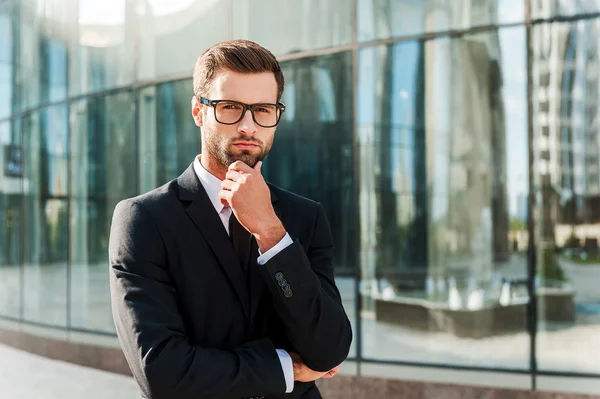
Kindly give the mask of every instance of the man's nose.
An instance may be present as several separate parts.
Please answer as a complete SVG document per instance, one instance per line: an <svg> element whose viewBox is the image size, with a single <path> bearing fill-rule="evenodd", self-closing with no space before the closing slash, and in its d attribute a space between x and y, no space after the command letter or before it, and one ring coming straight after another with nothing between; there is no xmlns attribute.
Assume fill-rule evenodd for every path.
<svg viewBox="0 0 600 399"><path fill-rule="evenodd" d="M255 133L257 128L252 116L252 112L250 110L246 110L246 111L238 127L238 132L246 135L250 135Z"/></svg>

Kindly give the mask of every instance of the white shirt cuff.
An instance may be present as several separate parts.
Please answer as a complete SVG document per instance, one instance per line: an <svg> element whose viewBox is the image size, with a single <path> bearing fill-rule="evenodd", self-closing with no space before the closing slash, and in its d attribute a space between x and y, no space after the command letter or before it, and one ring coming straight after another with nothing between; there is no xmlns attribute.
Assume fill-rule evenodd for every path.
<svg viewBox="0 0 600 399"><path fill-rule="evenodd" d="M290 355L284 350L280 349L276 349L279 359L281 363L286 383L286 393L292 393L294 386L294 378L293 363Z"/></svg>
<svg viewBox="0 0 600 399"><path fill-rule="evenodd" d="M273 257L293 243L293 241L287 232L286 235L273 247L263 254L259 249L258 251L260 256L258 257L257 262L258 264L263 265L267 263Z"/></svg>

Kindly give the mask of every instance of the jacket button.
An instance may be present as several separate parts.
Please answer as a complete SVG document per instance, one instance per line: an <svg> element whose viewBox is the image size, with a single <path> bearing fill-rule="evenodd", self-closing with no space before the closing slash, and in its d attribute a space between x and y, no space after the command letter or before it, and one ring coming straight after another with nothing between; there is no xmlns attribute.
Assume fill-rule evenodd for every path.
<svg viewBox="0 0 600 399"><path fill-rule="evenodd" d="M288 290L284 292L284 296L287 298L293 297L292 296L293 294L291 289L288 289Z"/></svg>
<svg viewBox="0 0 600 399"><path fill-rule="evenodd" d="M285 284L285 285L281 287L284 292L288 291L290 290L290 286L289 284Z"/></svg>
<svg viewBox="0 0 600 399"><path fill-rule="evenodd" d="M284 276L283 277L283 273L279 272L278 271L275 275L275 279L278 281L282 280Z"/></svg>
<svg viewBox="0 0 600 399"><path fill-rule="evenodd" d="M287 284L287 281L284 279L278 281L279 286L283 287L284 286Z"/></svg>

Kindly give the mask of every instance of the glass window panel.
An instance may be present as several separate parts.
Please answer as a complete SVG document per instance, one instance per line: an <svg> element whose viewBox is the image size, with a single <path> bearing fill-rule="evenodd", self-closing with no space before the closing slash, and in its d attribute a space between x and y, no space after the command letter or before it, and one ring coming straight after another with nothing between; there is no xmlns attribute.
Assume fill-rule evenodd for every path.
<svg viewBox="0 0 600 399"><path fill-rule="evenodd" d="M136 1L119 0L107 2L99 2L95 0L68 0L74 3L74 15L69 26L70 46L71 52L69 60L69 88L71 96L123 86L130 84L134 81L135 45Z"/></svg>
<svg viewBox="0 0 600 399"><path fill-rule="evenodd" d="M22 214L21 210L23 177L22 172L23 161L22 157L23 153L20 130L20 122L6 122L0 123L0 156L2 168L0 172L0 315L16 318L20 318L21 302L21 260Z"/></svg>
<svg viewBox="0 0 600 399"><path fill-rule="evenodd" d="M358 26L357 36L359 41L369 41L411 35L452 30L465 29L477 26L524 22L525 17L524 0L480 0L476 1L464 0L443 1L435 0L358 0L357 6Z"/></svg>
<svg viewBox="0 0 600 399"><path fill-rule="evenodd" d="M9 117L13 113L11 107L12 103L13 89L13 74L14 66L9 63L4 63L0 60L0 119L4 119Z"/></svg>
<svg viewBox="0 0 600 399"><path fill-rule="evenodd" d="M13 88L16 72L17 74L16 63L14 55L15 51L16 41L13 35L17 28L15 20L17 4L12 1L7 1L0 4L0 39L0 69L0 119L6 118L15 112L13 108L15 92Z"/></svg>
<svg viewBox="0 0 600 399"><path fill-rule="evenodd" d="M359 50L357 119L360 178L359 199L361 272L363 356L371 358L431 363L526 369L529 364L529 338L526 328L527 292L523 293L520 284L527 271L525 255L509 247L510 219L515 216L518 197L526 191L527 140L525 28L508 28L454 39L445 38L425 41L409 41ZM516 295L505 298L500 294L510 288Z"/></svg>
<svg viewBox="0 0 600 399"><path fill-rule="evenodd" d="M70 10L66 5L64 0L47 0L43 1L25 0L18 7L19 33L18 49L19 71L18 78L14 79L19 93L21 109L32 108L42 103L62 101L67 97L67 29Z"/></svg>
<svg viewBox="0 0 600 399"><path fill-rule="evenodd" d="M12 36L13 32L13 28L14 8L16 8L16 4L13 4L13 0L1 2L0 5L0 37L4 39L0 43L0 63L10 63L13 59L13 52L14 40Z"/></svg>
<svg viewBox="0 0 600 399"><path fill-rule="evenodd" d="M36 107L41 101L40 92L40 70L41 64L39 55L40 47L40 28L41 24L40 19L37 14L36 2L32 0L24 0L19 7L19 50L18 54L19 72L20 77L16 82L15 88L20 92L20 110Z"/></svg>
<svg viewBox="0 0 600 399"><path fill-rule="evenodd" d="M40 97L40 102L55 102L63 100L67 97L67 32L69 9L65 5L65 0L45 0L37 3L36 16L41 21L40 32L40 45L39 54L41 85Z"/></svg>
<svg viewBox="0 0 600 399"><path fill-rule="evenodd" d="M593 0L530 0L531 8L531 14L533 19L544 18L550 18L556 16L572 16L580 14L592 13L596 13L600 11L600 2Z"/></svg>
<svg viewBox="0 0 600 399"><path fill-rule="evenodd" d="M600 253L597 246L600 236L600 143L599 122L600 80L600 20L593 20L534 25L532 32L532 96L534 140L533 144L536 197L535 215L536 219L538 320L537 361L540 369L564 372L600 373L596 355L600 350Z"/></svg>
<svg viewBox="0 0 600 399"><path fill-rule="evenodd" d="M122 199L134 196L136 192L136 165L133 96L129 91L117 94L75 102L70 106L71 136L71 160L70 179L71 183L70 196L71 200L70 219L71 294L70 317L72 327L110 332L114 332L109 293L107 260L108 246L108 238L114 207Z"/></svg>
<svg viewBox="0 0 600 399"><path fill-rule="evenodd" d="M345 52L332 55L286 62L281 65L287 82L282 101L288 107L277 130L273 149L266 159L262 170L267 180L279 186L319 202L323 205L330 224L335 243L334 262L336 278L348 316L354 325L356 242L356 211L354 170L351 53ZM349 356L356 355L353 347Z"/></svg>
<svg viewBox="0 0 600 399"><path fill-rule="evenodd" d="M24 268L23 273L23 319L61 327L67 327L67 293L68 231L68 201L60 195L61 190L48 191L48 181L57 182L56 186L66 190L67 175L66 160L63 165L59 160L53 164L48 164L49 155L53 155L60 159L61 155L66 157L67 148L60 146L67 134L67 125L63 122L55 123L66 118L66 106L56 106L28 116L23 120L25 158L24 177L23 222L24 236L28 238L23 243Z"/></svg>
<svg viewBox="0 0 600 399"><path fill-rule="evenodd" d="M40 155L41 167L37 172L41 174L41 191L42 195L63 196L67 194L68 186L68 178L67 174L68 162L68 113L66 105L42 109L40 112L41 136L41 151Z"/></svg>
<svg viewBox="0 0 600 399"><path fill-rule="evenodd" d="M313 0L303 1L240 0L233 0L233 36L252 40L264 46L277 55L337 46L352 43L352 20L353 16L351 4L344 0L326 1Z"/></svg>
<svg viewBox="0 0 600 399"><path fill-rule="evenodd" d="M180 175L193 161L196 155L201 152L200 130L194 123L191 113L192 79L185 79L146 88L140 92L139 107L139 122L141 135L139 151L140 157L140 192L146 192Z"/></svg>
<svg viewBox="0 0 600 399"><path fill-rule="evenodd" d="M197 59L204 50L215 43L228 39L229 23L228 11L229 5L227 0L219 0L201 1L189 0L173 1L149 0L144 2L139 2L137 7L139 22L139 58L137 75L139 80L145 80L167 75L180 74L191 74Z"/></svg>

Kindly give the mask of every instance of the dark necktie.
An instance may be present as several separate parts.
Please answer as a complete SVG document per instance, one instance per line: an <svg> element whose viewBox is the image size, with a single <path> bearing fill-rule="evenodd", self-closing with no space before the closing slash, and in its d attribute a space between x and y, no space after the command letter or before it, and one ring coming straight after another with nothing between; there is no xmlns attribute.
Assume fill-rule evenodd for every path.
<svg viewBox="0 0 600 399"><path fill-rule="evenodd" d="M247 268L251 247L251 235L237 220L233 212L232 211L229 221L229 228L230 238L237 254L243 271L247 275Z"/></svg>

